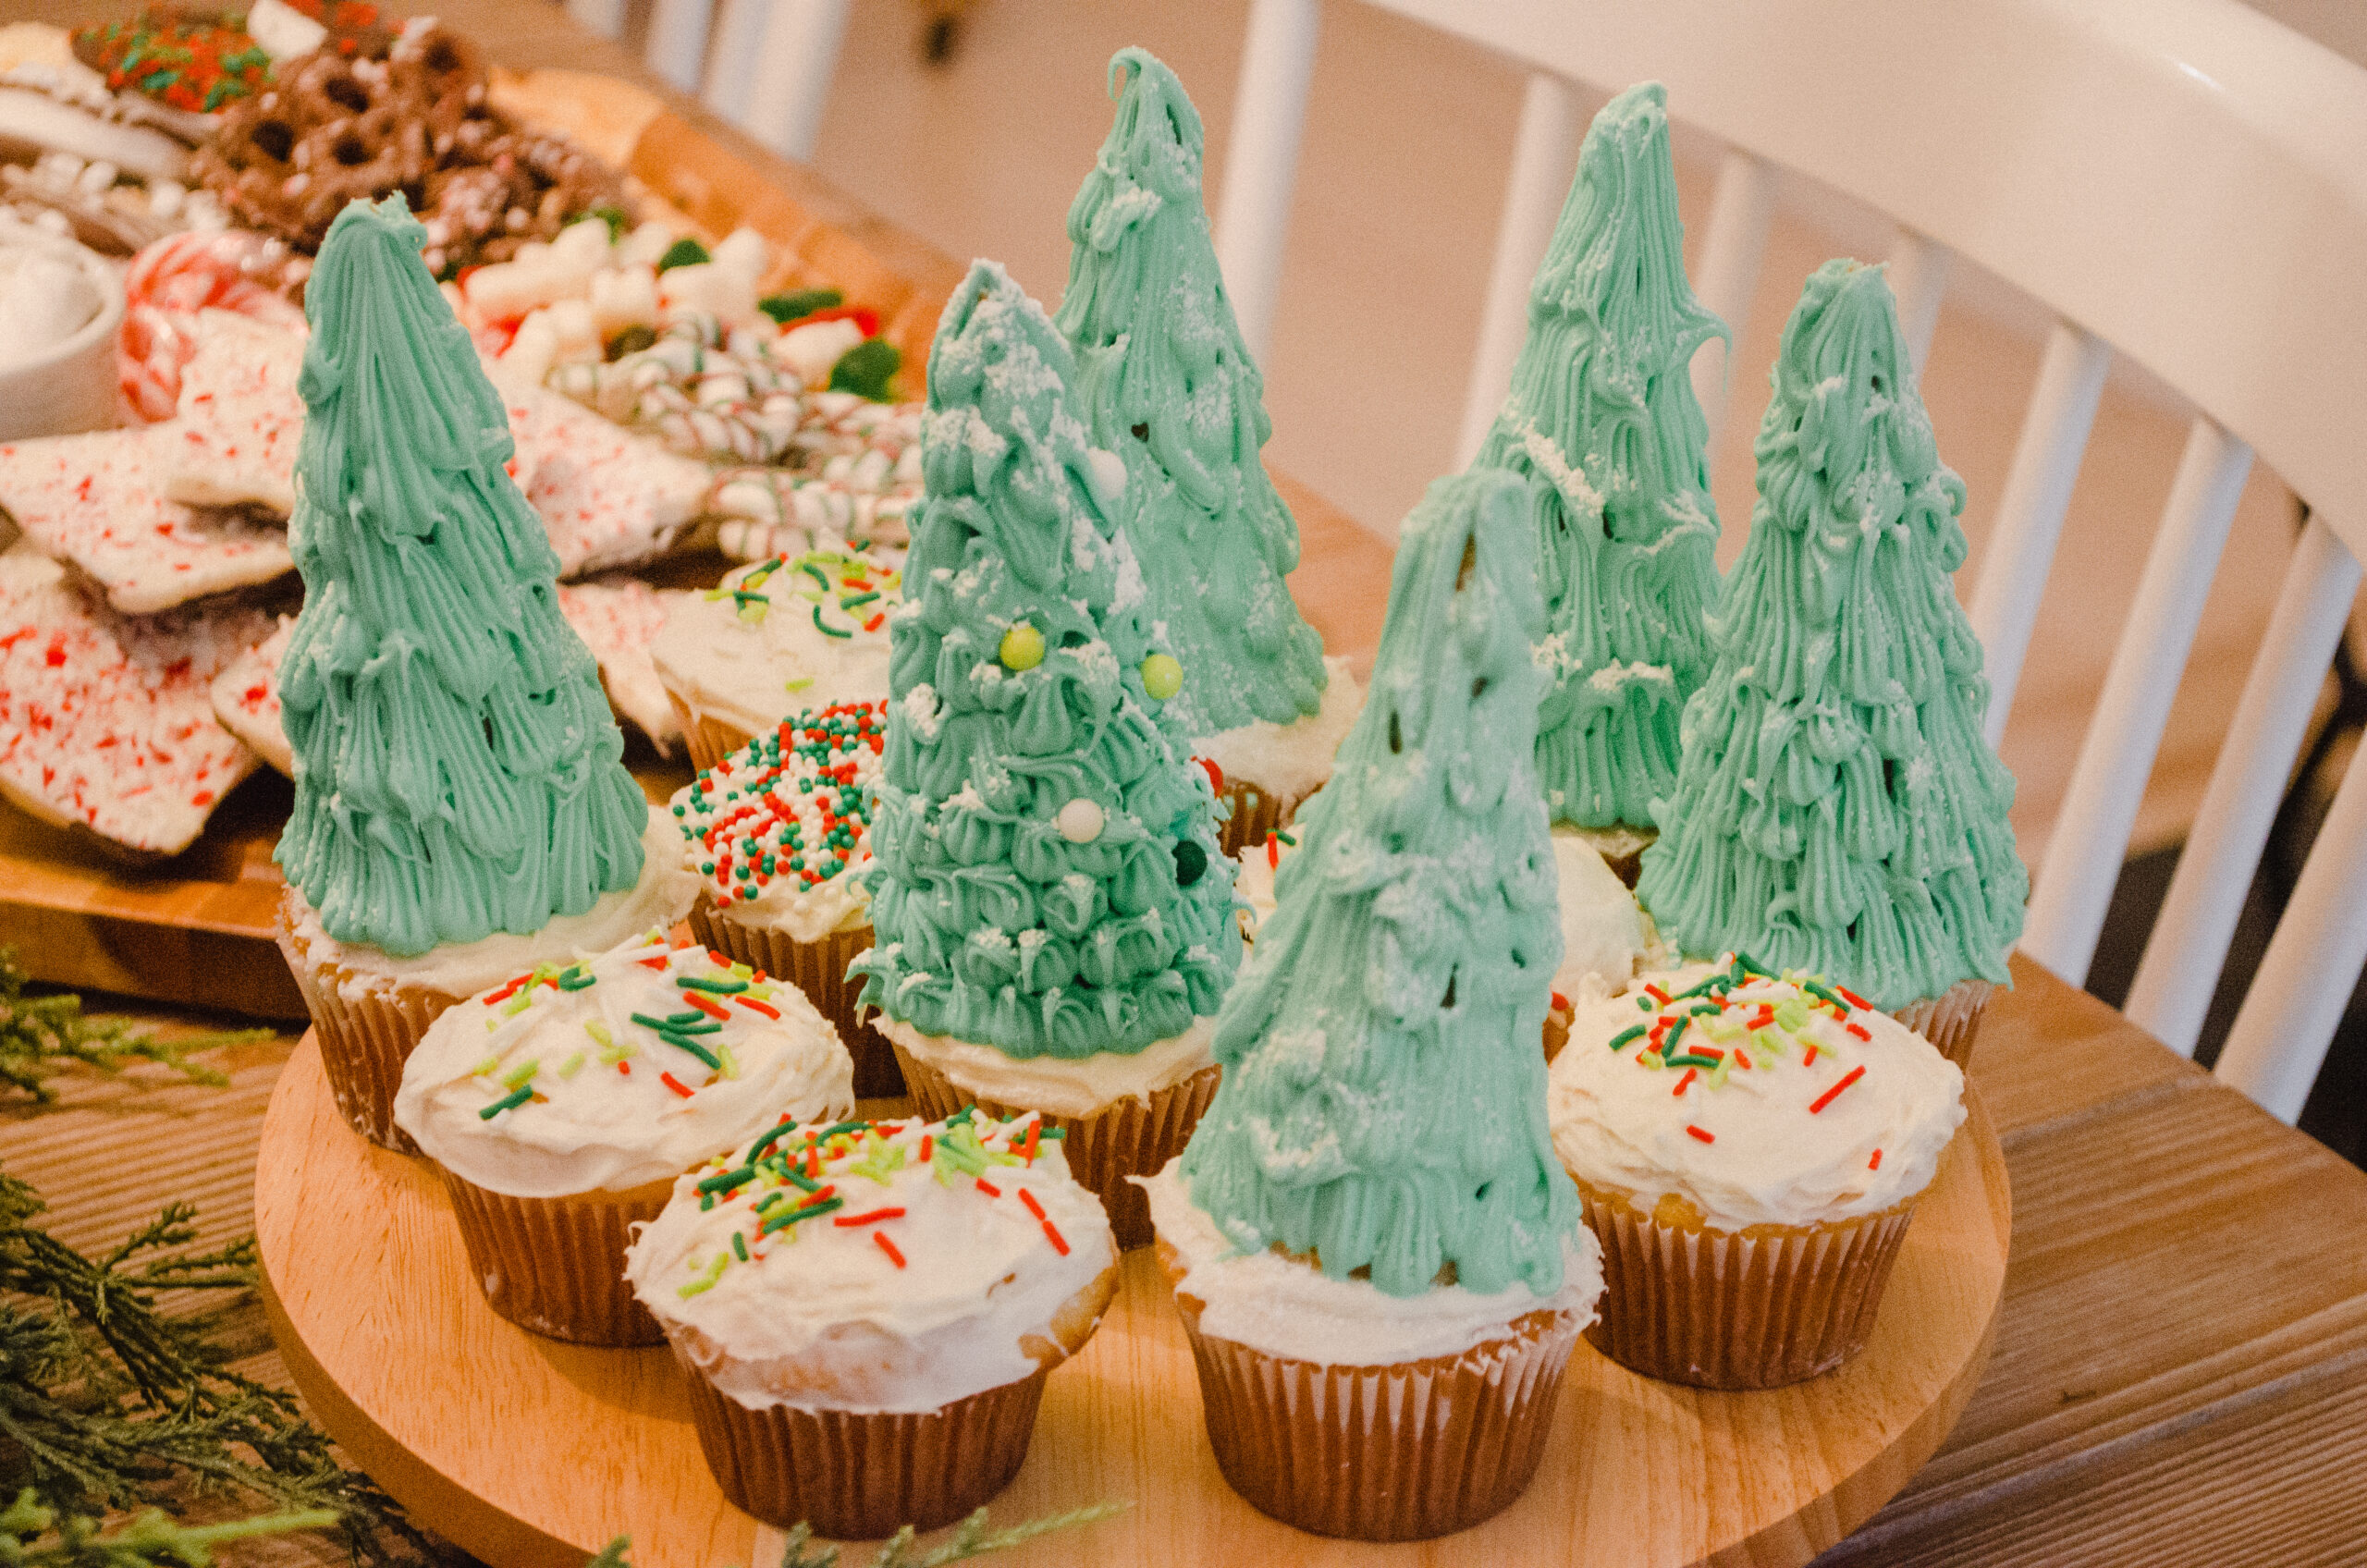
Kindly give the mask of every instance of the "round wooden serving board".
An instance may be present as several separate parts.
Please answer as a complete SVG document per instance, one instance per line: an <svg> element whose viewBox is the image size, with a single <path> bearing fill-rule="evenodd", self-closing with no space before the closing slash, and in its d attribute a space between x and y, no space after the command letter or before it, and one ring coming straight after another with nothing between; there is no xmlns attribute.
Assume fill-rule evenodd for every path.
<svg viewBox="0 0 2367 1568"><path fill-rule="evenodd" d="M1381 1547L1308 1537L1259 1515L1224 1485L1205 1438L1193 1360L1148 1249L1128 1255L1118 1298L1087 1349L1050 1379L1027 1463L993 1509L1006 1524L1106 1500L1134 1505L1117 1519L1046 1537L1017 1554L1026 1564L1332 1563L1498 1565L1800 1564L1840 1539L1903 1486L1951 1429L1989 1356L2004 1286L2012 1207L2006 1168L1987 1113L1968 1086L1969 1116L1917 1211L1868 1350L1840 1372L1794 1388L1755 1394L1713 1394L1638 1378L1581 1343L1572 1360L1551 1442L1535 1484L1515 1507L1478 1529L1434 1543ZM636 1568L772 1568L780 1537L724 1502L701 1456L678 1369L666 1349L598 1350L542 1340L494 1316L471 1279L448 1197L430 1163L368 1145L341 1121L309 1035L279 1079L263 1131L254 1208L272 1328L299 1387L329 1433L425 1525L497 1568L574 1568L615 1535L630 1533Z"/></svg>

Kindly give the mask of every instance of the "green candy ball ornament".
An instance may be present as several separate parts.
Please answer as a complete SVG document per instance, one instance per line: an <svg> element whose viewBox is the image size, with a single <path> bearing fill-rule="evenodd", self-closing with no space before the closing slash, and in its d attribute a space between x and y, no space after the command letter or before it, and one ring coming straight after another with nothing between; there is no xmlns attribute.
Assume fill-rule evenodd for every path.
<svg viewBox="0 0 2367 1568"><path fill-rule="evenodd" d="M999 655L1001 663L1011 670L1021 671L1035 668L1042 662L1046 649L1044 635L1030 623L1021 622L1007 629L999 644Z"/></svg>
<svg viewBox="0 0 2367 1568"><path fill-rule="evenodd" d="M1145 689L1151 697L1163 701L1171 698L1181 690L1184 675L1182 664L1171 655L1155 653L1145 658L1139 668Z"/></svg>

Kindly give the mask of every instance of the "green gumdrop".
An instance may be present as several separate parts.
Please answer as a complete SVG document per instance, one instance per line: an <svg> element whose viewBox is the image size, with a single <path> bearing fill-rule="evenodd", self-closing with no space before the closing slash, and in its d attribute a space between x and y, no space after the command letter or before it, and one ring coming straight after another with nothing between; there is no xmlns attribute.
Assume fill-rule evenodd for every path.
<svg viewBox="0 0 2367 1568"><path fill-rule="evenodd" d="M833 365L828 383L829 390L854 393L872 401L891 401L890 381L901 365L901 355L895 346L883 338L873 337L862 341L843 353Z"/></svg>
<svg viewBox="0 0 2367 1568"><path fill-rule="evenodd" d="M712 259L706 249L694 239L684 237L673 242L657 263L657 272L662 273L676 267L707 263Z"/></svg>
<svg viewBox="0 0 2367 1568"><path fill-rule="evenodd" d="M784 325L823 310L834 309L844 303L841 292L832 288L820 288L769 295L758 300L758 309L777 323Z"/></svg>

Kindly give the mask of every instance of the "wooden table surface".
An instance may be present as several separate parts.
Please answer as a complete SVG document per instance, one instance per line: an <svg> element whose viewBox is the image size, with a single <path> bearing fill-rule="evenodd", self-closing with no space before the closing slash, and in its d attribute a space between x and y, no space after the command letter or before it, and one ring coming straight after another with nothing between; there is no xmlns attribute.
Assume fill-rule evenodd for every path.
<svg viewBox="0 0 2367 1568"><path fill-rule="evenodd" d="M2367 1174L2262 1113L2093 999L2017 960L2017 989L2000 998L1984 1026L1972 1071L2002 1134L2015 1189L2013 1251L1998 1345L1987 1376L1941 1452L1888 1508L1820 1562L1832 1564L2047 1563L2292 1564L2367 1562ZM153 1079L76 1082L58 1109L0 1108L0 1164L51 1194L55 1232L83 1247L112 1242L168 1198L199 1202L206 1237L235 1235L251 1225L254 1148L268 1092L294 1035L232 1053L232 1088L162 1087ZM1386 553L1345 519L1286 484L1306 533L1306 557L1292 585L1334 648L1369 654L1386 589ZM448 0L434 7L508 65L593 70L657 85L627 54L574 28L542 0ZM861 225L884 251L905 243L803 169L769 155L676 98L678 111L757 164L802 201ZM55 17L55 0L0 0L0 21ZM136 9L100 0L92 13Z"/></svg>

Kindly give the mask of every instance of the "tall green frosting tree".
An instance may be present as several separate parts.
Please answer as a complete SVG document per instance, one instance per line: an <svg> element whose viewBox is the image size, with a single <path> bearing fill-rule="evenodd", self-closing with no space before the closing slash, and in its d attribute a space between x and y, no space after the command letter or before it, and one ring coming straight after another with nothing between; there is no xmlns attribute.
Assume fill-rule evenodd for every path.
<svg viewBox="0 0 2367 1568"><path fill-rule="evenodd" d="M949 303L932 349L922 446L925 491L905 576L908 603L890 625L890 708L874 835L871 912L877 944L858 961L865 1003L927 1034L987 1044L1019 1057L1139 1051L1215 1011L1240 961L1229 864L1218 855L1209 780L1159 720L1143 674L1171 657L1153 643L1142 573L1111 512L1127 482L1122 462L1092 444L1069 405L1075 367L1061 334L997 264L979 262Z"/></svg>
<svg viewBox="0 0 2367 1568"><path fill-rule="evenodd" d="M1746 949L1763 961L1829 974L1894 1011L1972 977L2008 984L2005 955L2020 933L2028 884L2007 819L2015 785L1981 734L1989 696L1981 647L1954 593L1950 575L1965 557L1963 482L1940 461L1883 269L1834 260L1812 275L1784 332L1757 448L1759 503L1718 611L1715 667L1686 711L1683 768L1644 862L1638 893L1663 932L1691 955Z"/></svg>
<svg viewBox="0 0 2367 1568"><path fill-rule="evenodd" d="M1299 557L1297 526L1264 471L1259 453L1272 428L1262 405L1262 379L1243 341L1218 268L1201 191L1203 133L1198 116L1171 70L1144 50L1125 48L1110 61L1114 124L1068 215L1073 263L1056 321L1074 350L1095 443L1123 457L1131 480L1117 513L1146 576L1152 609L1184 670L1183 687L1169 702L1172 723L1191 738L1216 734L1261 719L1283 725L1317 711L1327 679L1319 637L1302 619L1283 580Z"/></svg>
<svg viewBox="0 0 2367 1568"><path fill-rule="evenodd" d="M280 695L295 764L295 802L276 858L334 937L403 956L500 932L530 933L639 879L647 812L644 793L621 764L622 742L589 652L556 608L556 560L542 522L503 468L513 448L505 409L419 253L425 234L398 196L350 204L331 227L307 287L310 339L299 385L307 405L289 541L307 594L281 668Z"/></svg>
<svg viewBox="0 0 2367 1568"><path fill-rule="evenodd" d="M1533 495L1548 626L1538 654L1549 678L1536 741L1538 768L1553 818L1588 827L1648 827L1676 774L1683 705L1706 675L1711 657L1707 619L1719 593L1714 556L1719 528L1709 487L1705 423L1687 369L1697 349L1725 327L1696 300L1686 276L1663 88L1649 82L1625 91L1597 115L1582 145L1576 178L1530 292L1529 325L1506 400L1473 466L1517 474Z"/></svg>
<svg viewBox="0 0 2367 1568"><path fill-rule="evenodd" d="M1531 761L1540 679L1530 652L1543 626L1526 494L1510 476L1487 472L1437 481L1404 525L1370 697L1341 752L1332 780L1299 815L1300 848L1280 870L1277 905L1219 1019L1215 1047L1223 1082L1183 1157L1192 1196L1244 1251L1279 1244L1341 1278L1368 1267L1373 1284L1398 1296L1428 1290L1451 1264L1456 1282L1486 1293L1522 1280L1540 1294L1558 1288L1577 1198L1551 1145L1539 1036L1562 947L1549 822Z"/></svg>

